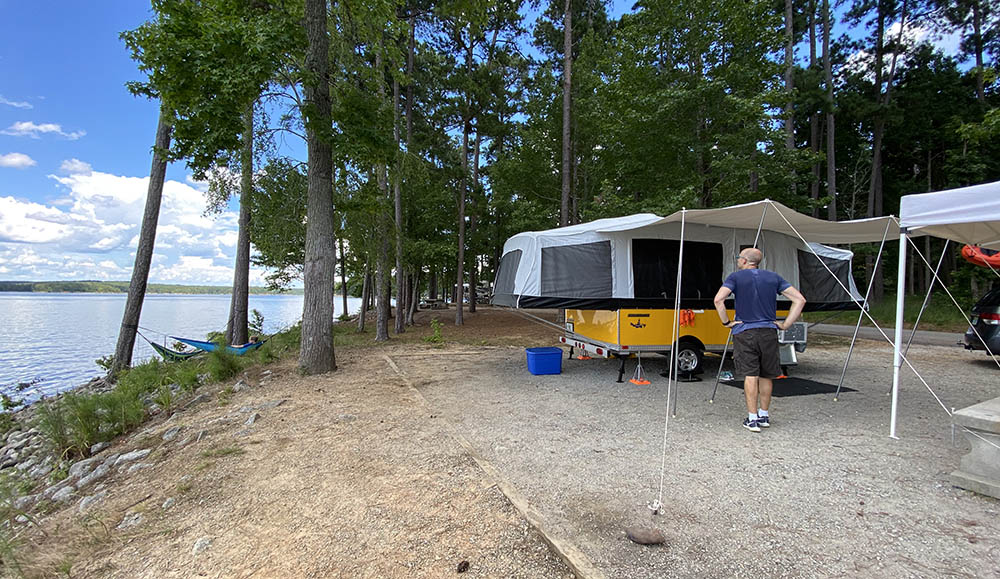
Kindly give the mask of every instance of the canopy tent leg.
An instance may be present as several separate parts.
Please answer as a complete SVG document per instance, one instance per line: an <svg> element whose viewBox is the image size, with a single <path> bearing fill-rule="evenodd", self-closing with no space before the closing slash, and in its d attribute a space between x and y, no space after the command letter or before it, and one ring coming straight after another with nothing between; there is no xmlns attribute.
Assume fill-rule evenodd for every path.
<svg viewBox="0 0 1000 579"><path fill-rule="evenodd" d="M903 328L904 300L905 283L906 251L908 236L904 229L900 234L897 288L896 319L894 342L893 381L891 395L890 438L897 439L896 432L896 425L898 405L898 396L902 355L901 348Z"/></svg>
<svg viewBox="0 0 1000 579"><path fill-rule="evenodd" d="M718 386L720 382L722 370L728 350L730 344L732 340L732 329L730 328L729 335L723 351L716 379L715 384L711 398L709 400L709 404L714 403L714 399L717 392Z"/></svg>
<svg viewBox="0 0 1000 579"><path fill-rule="evenodd" d="M855 346L861 323L868 305L868 303L875 278L874 274L869 281L869 284L865 294L861 309L852 338L850 347L844 365L839 383L833 400L838 402L839 394L846 376L847 369ZM879 249L873 271L877 271L889 230L889 223L887 222L886 228Z"/></svg>
<svg viewBox="0 0 1000 579"><path fill-rule="evenodd" d="M904 350L904 355L908 354L908 351L913 340L919 323L924 312L929 304L929 300L936 282L951 240L946 239L942 251L938 264L934 272L933 277L928 285L928 290L909 337ZM917 251L915 246L913 250Z"/></svg>

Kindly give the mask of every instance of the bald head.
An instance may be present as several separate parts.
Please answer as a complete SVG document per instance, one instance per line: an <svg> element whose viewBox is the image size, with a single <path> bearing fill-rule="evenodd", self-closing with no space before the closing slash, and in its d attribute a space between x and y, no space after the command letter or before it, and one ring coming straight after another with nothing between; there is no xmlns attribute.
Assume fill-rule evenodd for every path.
<svg viewBox="0 0 1000 579"><path fill-rule="evenodd" d="M739 253L743 261L739 265L743 268L757 268L763 259L763 254L759 249L753 248L746 248Z"/></svg>

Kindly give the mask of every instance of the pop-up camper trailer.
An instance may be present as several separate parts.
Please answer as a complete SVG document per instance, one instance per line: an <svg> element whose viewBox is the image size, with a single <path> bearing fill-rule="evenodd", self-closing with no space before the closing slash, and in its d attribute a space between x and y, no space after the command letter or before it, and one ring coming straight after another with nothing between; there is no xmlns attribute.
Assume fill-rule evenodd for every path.
<svg viewBox="0 0 1000 579"><path fill-rule="evenodd" d="M898 224L890 217L843 222L829 222L802 215L776 202L763 201L721 209L684 210L662 218L652 214L639 214L542 231L519 233L506 241L494 286L493 304L518 308L566 308L566 333L560 341L595 356L624 356L638 352L670 352L678 345L678 366L683 373L697 371L704 351L722 352L726 347L730 332L720 324L712 300L725 277L736 269L736 257L743 248L756 246L765 253L762 268L775 271L799 289L807 299L806 311L856 309L864 302L851 276L852 251L821 245L879 241L898 233ZM781 334L783 366L796 363L795 351L804 351L807 338L805 324L800 323ZM779 318L787 313L787 302L779 301Z"/></svg>

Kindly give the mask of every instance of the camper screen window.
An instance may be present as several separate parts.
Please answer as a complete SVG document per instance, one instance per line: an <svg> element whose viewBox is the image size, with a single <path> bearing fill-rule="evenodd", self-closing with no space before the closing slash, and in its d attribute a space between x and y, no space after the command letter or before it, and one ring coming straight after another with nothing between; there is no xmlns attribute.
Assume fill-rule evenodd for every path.
<svg viewBox="0 0 1000 579"><path fill-rule="evenodd" d="M799 280L799 289L808 302L815 304L823 303L851 302L851 298L840 285L850 287L851 264L850 260L841 260L830 257L825 257L818 258L814 253L798 250ZM827 268L835 274L837 279L832 278Z"/></svg>
<svg viewBox="0 0 1000 579"><path fill-rule="evenodd" d="M519 263L522 255L522 250L518 249L507 253L502 257L496 277L494 288L494 304L511 306L515 305L515 301L513 297L515 285L515 281Z"/></svg>
<svg viewBox="0 0 1000 579"><path fill-rule="evenodd" d="M544 296L591 298L597 297L603 298L612 296L611 246L609 241L592 243L549 247L542 248L541 279L541 291Z"/></svg>
<svg viewBox="0 0 1000 579"><path fill-rule="evenodd" d="M663 239L632 239L632 256L634 283L634 294L636 298L674 298L675 294L679 240ZM712 298L722 284L723 262L723 249L721 244L705 242L685 241L684 250L682 285L682 298Z"/></svg>

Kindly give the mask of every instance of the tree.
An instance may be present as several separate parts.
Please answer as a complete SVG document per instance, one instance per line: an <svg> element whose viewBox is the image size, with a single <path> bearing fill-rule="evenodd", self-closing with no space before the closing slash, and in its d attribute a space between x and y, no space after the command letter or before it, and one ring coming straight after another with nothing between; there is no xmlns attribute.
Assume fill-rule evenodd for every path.
<svg viewBox="0 0 1000 579"><path fill-rule="evenodd" d="M131 365L132 355L146 289L153 252L167 164L165 152L170 146L171 125L169 114L162 105L154 144L147 196L134 265L121 326L109 375L114 376Z"/></svg>
<svg viewBox="0 0 1000 579"><path fill-rule="evenodd" d="M305 0L305 14L304 25L308 42L305 59L305 77L304 84L306 99L305 117L308 153L307 218L304 260L304 298L301 348L299 362L300 369L307 374L317 374L336 370L332 326L336 257L334 241L334 210L332 200L332 183L333 161L330 132L332 127L329 69L329 40L327 28L327 0Z"/></svg>
<svg viewBox="0 0 1000 579"><path fill-rule="evenodd" d="M241 152L241 181L240 208L236 259L230 309L226 334L226 342L230 344L243 344L249 341L248 330L248 309L250 250L250 228L251 202L249 198L252 194L254 187L253 171L254 107L252 102L244 113L244 123L243 144Z"/></svg>

